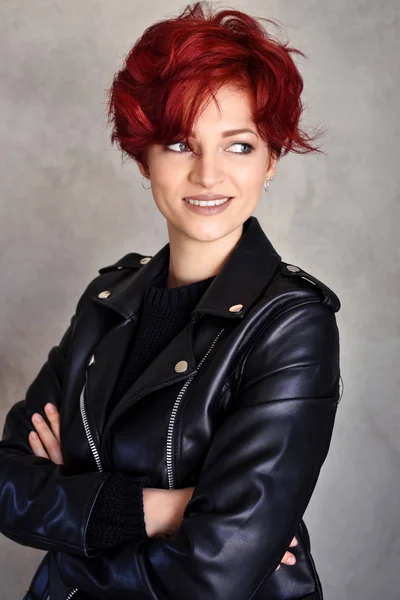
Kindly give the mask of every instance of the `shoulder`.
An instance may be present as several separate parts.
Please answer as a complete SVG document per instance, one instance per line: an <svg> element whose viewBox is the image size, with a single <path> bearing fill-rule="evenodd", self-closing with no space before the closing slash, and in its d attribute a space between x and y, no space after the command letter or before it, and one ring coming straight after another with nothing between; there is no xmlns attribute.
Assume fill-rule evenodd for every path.
<svg viewBox="0 0 400 600"><path fill-rule="evenodd" d="M266 291L267 296L274 297L276 301L280 303L280 308L284 310L293 306L315 302L322 304L329 308L335 313L339 311L341 307L341 303L337 294L322 279L307 271L297 265L280 260L278 264L273 278Z"/></svg>
<svg viewBox="0 0 400 600"><path fill-rule="evenodd" d="M280 399L295 397L330 396L339 394L340 365L340 336L335 314L340 310L341 303L335 292L321 280L298 266L281 261L278 265L270 284L265 290L255 332L250 343L245 349L240 371L240 384L242 389L264 379L269 381L271 398Z"/></svg>
<svg viewBox="0 0 400 600"><path fill-rule="evenodd" d="M297 265L279 260L272 277L264 292L254 308L250 318L252 322L251 334L243 345L242 380L245 384L261 377L275 369L289 375L292 365L295 378L303 372L308 372L313 369L321 373L334 372L333 381L336 381L339 361L339 332L336 320L336 314L342 305L337 295L324 281Z"/></svg>
<svg viewBox="0 0 400 600"><path fill-rule="evenodd" d="M126 270L130 271L139 269L143 265L148 263L152 256L150 256L134 252L132 252L125 255L117 261L106 266L101 267L98 272L102 275L110 272Z"/></svg>
<svg viewBox="0 0 400 600"><path fill-rule="evenodd" d="M90 299L94 295L110 286L114 286L127 278L137 271L151 260L152 256L135 252L131 252L123 256L114 262L108 264L99 268L95 277L91 279L80 296L77 305L77 310L82 308Z"/></svg>

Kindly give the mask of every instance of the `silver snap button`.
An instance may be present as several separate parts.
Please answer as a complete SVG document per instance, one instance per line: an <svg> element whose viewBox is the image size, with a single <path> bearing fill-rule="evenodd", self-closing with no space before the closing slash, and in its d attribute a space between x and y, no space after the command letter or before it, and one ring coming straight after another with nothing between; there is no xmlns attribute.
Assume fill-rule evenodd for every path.
<svg viewBox="0 0 400 600"><path fill-rule="evenodd" d="M296 266L292 265L288 265L286 266L287 270L288 270L292 272L296 272L300 271L300 268Z"/></svg>
<svg viewBox="0 0 400 600"><path fill-rule="evenodd" d="M229 309L230 312L239 312L243 309L243 305L241 304L235 304L237 305L232 305Z"/></svg>
<svg viewBox="0 0 400 600"><path fill-rule="evenodd" d="M118 266L117 268L118 270L123 269L123 266Z"/></svg>
<svg viewBox="0 0 400 600"><path fill-rule="evenodd" d="M92 355L88 364L88 366L92 365L95 361L95 359L94 355Z"/></svg>
<svg viewBox="0 0 400 600"><path fill-rule="evenodd" d="M151 259L151 257L145 257L140 260L140 264L144 264L148 263Z"/></svg>
<svg viewBox="0 0 400 600"><path fill-rule="evenodd" d="M99 298L105 298L110 297L108 296L112 293L110 291L107 290L100 292L98 295Z"/></svg>
<svg viewBox="0 0 400 600"><path fill-rule="evenodd" d="M188 367L188 362L184 360L180 360L182 361L177 362L174 368L175 368L175 371L179 373L182 372L186 371Z"/></svg>

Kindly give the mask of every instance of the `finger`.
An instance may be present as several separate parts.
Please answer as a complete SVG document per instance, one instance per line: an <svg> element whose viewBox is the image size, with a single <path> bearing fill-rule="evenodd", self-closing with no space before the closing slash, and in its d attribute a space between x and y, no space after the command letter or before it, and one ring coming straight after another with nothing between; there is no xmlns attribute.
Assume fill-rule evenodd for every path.
<svg viewBox="0 0 400 600"><path fill-rule="evenodd" d="M59 412L57 408L54 404L48 403L45 406L46 415L50 423L52 431L56 438L60 444L60 416Z"/></svg>
<svg viewBox="0 0 400 600"><path fill-rule="evenodd" d="M28 438L33 454L39 457L41 457L49 459L49 457L44 448L38 436L35 432L31 431L29 434Z"/></svg>
<svg viewBox="0 0 400 600"><path fill-rule="evenodd" d="M42 417L38 413L32 414L32 422L40 438L40 440L43 445L49 456L50 460L57 464L62 464L63 460L59 443L48 425Z"/></svg>
<svg viewBox="0 0 400 600"><path fill-rule="evenodd" d="M292 565L296 563L296 559L294 555L291 553L290 552L286 552L283 557L281 561L281 563L289 565Z"/></svg>
<svg viewBox="0 0 400 600"><path fill-rule="evenodd" d="M298 541L296 537L293 537L292 543L291 541L289 548L290 547L296 546L298 545Z"/></svg>

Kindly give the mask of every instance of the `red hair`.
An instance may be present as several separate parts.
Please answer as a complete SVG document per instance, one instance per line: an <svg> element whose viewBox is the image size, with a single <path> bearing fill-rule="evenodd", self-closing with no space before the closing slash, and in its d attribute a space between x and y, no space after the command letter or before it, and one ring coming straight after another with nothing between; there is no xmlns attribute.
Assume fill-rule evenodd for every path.
<svg viewBox="0 0 400 600"><path fill-rule="evenodd" d="M114 75L112 86L108 91L108 123L112 124L111 143L116 142L123 153L144 165L147 171L146 149L151 144L169 144L185 141L190 137L196 117L211 95L217 103L215 94L222 85L230 84L249 93L253 118L259 134L277 158L291 152L302 154L322 151L311 143L321 134L310 136L298 127L304 104L300 98L303 88L303 80L292 58L291 52L306 57L301 51L290 47L273 36L254 18L241 11L230 9L217 11L204 0L185 7L179 16L155 23L147 28L127 55L122 69ZM260 19L276 25L273 19Z"/></svg>

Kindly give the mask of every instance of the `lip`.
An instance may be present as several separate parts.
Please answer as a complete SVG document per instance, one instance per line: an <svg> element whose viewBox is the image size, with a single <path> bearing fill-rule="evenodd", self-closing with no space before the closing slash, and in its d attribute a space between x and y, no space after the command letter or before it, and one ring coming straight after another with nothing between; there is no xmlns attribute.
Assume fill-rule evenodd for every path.
<svg viewBox="0 0 400 600"><path fill-rule="evenodd" d="M198 215L211 217L212 216L217 215L227 210L233 201L233 196L228 201L220 205L208 206L204 206L194 205L187 202L183 201L186 208L192 212Z"/></svg>
<svg viewBox="0 0 400 600"><path fill-rule="evenodd" d="M219 199L232 198L228 195L210 194L199 194L195 195L188 195L184 197L186 198L204 201L218 200Z"/></svg>

